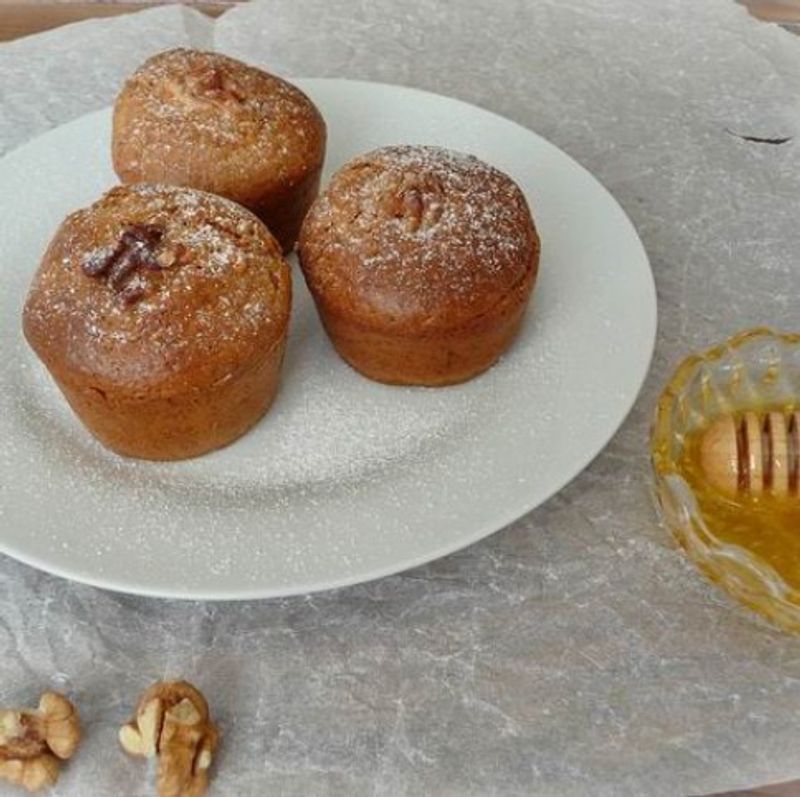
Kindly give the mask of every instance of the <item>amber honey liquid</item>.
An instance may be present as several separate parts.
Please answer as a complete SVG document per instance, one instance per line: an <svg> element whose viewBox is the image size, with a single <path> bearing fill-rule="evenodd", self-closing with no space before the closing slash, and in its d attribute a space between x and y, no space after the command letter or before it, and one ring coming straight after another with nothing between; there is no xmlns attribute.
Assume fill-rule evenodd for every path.
<svg viewBox="0 0 800 797"><path fill-rule="evenodd" d="M736 545L747 550L771 566L792 589L800 590L800 497L777 497L770 495L727 497L708 484L700 464L700 444L704 430L700 430L687 438L680 466L683 476L691 486L696 497L699 509L711 533L722 542Z"/></svg>

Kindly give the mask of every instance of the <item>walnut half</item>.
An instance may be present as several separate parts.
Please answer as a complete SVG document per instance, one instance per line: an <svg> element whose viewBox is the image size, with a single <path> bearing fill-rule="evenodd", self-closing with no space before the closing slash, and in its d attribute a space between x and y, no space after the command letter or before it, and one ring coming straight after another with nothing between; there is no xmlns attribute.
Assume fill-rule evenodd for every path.
<svg viewBox="0 0 800 797"><path fill-rule="evenodd" d="M55 784L59 775L60 762L70 758L75 752L81 738L78 714L72 703L66 697L54 692L45 692L41 697L38 709L14 709L0 710L0 778L31 791L35 791Z"/></svg>
<svg viewBox="0 0 800 797"><path fill-rule="evenodd" d="M134 718L120 729L119 738L122 747L130 755L149 758L158 755L157 788L159 797L202 797L208 788L208 772L218 740L218 731L210 719L208 705L201 692L186 681L156 682L142 694Z"/></svg>

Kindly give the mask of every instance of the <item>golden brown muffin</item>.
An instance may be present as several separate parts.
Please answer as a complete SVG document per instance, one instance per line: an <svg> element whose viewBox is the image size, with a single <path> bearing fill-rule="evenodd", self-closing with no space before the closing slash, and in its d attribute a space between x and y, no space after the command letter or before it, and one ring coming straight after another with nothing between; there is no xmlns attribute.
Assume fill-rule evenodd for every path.
<svg viewBox="0 0 800 797"><path fill-rule="evenodd" d="M255 215L227 200L191 189L163 185L141 184L114 188L92 206L69 215L55 235L32 282L23 315L24 334L83 423L104 445L123 455L149 459L179 459L195 456L229 443L250 428L269 408L277 389L290 312L292 277L276 241Z"/></svg>
<svg viewBox="0 0 800 797"><path fill-rule="evenodd" d="M147 60L125 84L114 105L112 152L114 167L122 182L161 182L192 187L226 197L250 209L264 221L287 253L293 249L303 217L318 191L325 151L326 129L320 113L306 95L291 84L241 62L215 53L178 49L161 53Z"/></svg>
<svg viewBox="0 0 800 797"><path fill-rule="evenodd" d="M341 357L365 375L380 382L436 386L462 382L489 368L508 346L517 332L537 275L540 244L524 195L509 177L475 157L434 147L396 146L377 150L349 162L334 177L326 192L314 203L302 228L299 249L301 265L325 327Z"/></svg>

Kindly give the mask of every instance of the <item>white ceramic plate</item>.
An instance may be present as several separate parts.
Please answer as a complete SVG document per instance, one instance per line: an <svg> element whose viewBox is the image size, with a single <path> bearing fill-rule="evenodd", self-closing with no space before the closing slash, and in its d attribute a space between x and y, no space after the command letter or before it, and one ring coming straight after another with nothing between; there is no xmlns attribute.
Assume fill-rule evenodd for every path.
<svg viewBox="0 0 800 797"><path fill-rule="evenodd" d="M541 503L579 473L610 439L630 409L649 367L656 329L655 289L646 254L628 218L607 191L583 168L536 134L475 106L412 89L359 82L315 79L298 81L320 107L329 125L328 174L358 153L391 143L429 143L471 152L510 174L524 190L534 211L544 247L539 282L520 339L491 371L465 385L442 389L389 388L363 379L339 360L324 335L301 278L296 271L296 301L281 392L271 412L251 433L226 449L192 461L164 464L128 461L108 453L83 430L21 337L20 314L28 283L47 242L66 213L91 202L115 182L109 159L110 112L92 113L45 134L0 160L0 341L0 550L33 566L80 581L128 592L170 597L220 599L281 596L365 581L432 560L487 536Z"/></svg>

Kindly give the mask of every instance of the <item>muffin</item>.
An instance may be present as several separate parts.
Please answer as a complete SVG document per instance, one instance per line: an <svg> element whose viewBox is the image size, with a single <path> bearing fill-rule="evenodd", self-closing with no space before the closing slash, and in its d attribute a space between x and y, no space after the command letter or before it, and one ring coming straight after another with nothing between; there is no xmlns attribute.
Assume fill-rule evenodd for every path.
<svg viewBox="0 0 800 797"><path fill-rule="evenodd" d="M385 383L436 386L462 382L489 368L507 348L517 332L537 276L540 244L525 197L510 177L474 157L434 147L396 145L363 155L342 167L308 213L301 232L299 250L302 269L324 325L338 353L363 375Z"/></svg>
<svg viewBox="0 0 800 797"><path fill-rule="evenodd" d="M325 153L326 129L322 116L306 95L285 81L236 60L214 53L176 48L148 59L125 84L114 105L112 149L113 165L122 183L159 182L192 187L229 198L253 211L267 225L286 253L293 248L304 216L317 193Z"/></svg>
<svg viewBox="0 0 800 797"><path fill-rule="evenodd" d="M268 410L278 386L290 312L291 276L278 244L255 215L227 200L191 189L163 185L139 184L114 188L90 207L67 216L49 246L31 285L23 313L23 333L82 422L105 446L125 456L164 460L193 457L234 441Z"/></svg>

